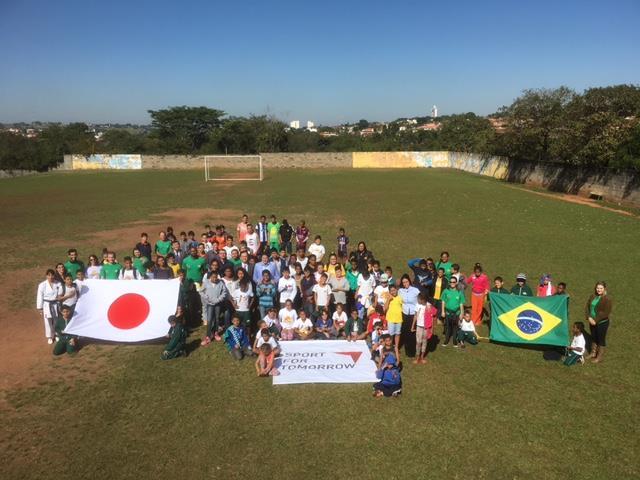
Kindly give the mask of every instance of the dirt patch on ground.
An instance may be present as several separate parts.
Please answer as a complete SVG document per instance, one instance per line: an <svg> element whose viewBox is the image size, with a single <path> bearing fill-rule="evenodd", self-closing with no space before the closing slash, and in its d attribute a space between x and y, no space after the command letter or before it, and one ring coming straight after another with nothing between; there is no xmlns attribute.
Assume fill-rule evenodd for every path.
<svg viewBox="0 0 640 480"><path fill-rule="evenodd" d="M60 376L64 370L65 379L84 378L89 379L100 372L108 360L109 353L114 347L110 345L103 345L98 349L91 344L72 359L65 355L52 359L52 347L46 342L42 317L35 307L36 287L43 278L43 269L23 269L0 275L0 323L0 328L3 333L0 337L0 403L4 403L6 394L9 390L37 385ZM150 216L148 220L129 223L120 228L90 234L88 238L95 240L118 252L128 252L139 239L141 231L148 231L151 242L155 242L156 233L168 226L173 226L175 232L194 230L198 236L205 224L224 223L229 231L235 232L235 226L240 220L242 212L230 210L208 209L177 209ZM86 252L81 243L75 246L82 253L81 258L86 261ZM70 246L68 242L55 242L65 249ZM32 307L26 309L24 296ZM73 364L74 368L59 368ZM21 285L28 285L23 289L17 287ZM120 253L120 259L125 253Z"/></svg>
<svg viewBox="0 0 640 480"><path fill-rule="evenodd" d="M588 206L601 209L636 218L640 218L638 215L630 211L619 209L598 203L597 201L575 195L559 193L547 193L534 190L528 188L513 186L507 186L510 188L520 190L546 197Z"/></svg>

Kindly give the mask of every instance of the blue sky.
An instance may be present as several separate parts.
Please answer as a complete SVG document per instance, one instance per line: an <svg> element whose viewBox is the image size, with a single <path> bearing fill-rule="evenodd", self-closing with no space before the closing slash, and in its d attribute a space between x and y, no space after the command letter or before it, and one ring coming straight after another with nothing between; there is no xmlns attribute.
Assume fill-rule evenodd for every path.
<svg viewBox="0 0 640 480"><path fill-rule="evenodd" d="M207 105L237 115L269 113L288 121L294 119L330 124L363 119L388 121L401 116L426 115L435 102L441 114L471 111L485 115L512 101L523 89L566 85L580 91L584 88L622 83L640 83L640 1L506 1L325 1L321 2L264 0L260 1L68 1L0 0L0 122L27 121L148 122L147 110L173 105Z"/></svg>

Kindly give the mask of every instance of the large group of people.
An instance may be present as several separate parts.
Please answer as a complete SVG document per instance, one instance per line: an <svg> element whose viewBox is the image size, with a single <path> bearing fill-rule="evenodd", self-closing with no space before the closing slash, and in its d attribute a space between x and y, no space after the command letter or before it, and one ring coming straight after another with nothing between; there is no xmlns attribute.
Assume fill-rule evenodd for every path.
<svg viewBox="0 0 640 480"><path fill-rule="evenodd" d="M175 233L171 226L160 232L153 244L146 232L120 263L114 251L104 249L101 256L89 255L87 264L80 260L76 248L68 249L68 259L46 272L46 278L38 287L37 308L42 311L47 341L55 344L54 354L71 353L77 349L77 339L62 333L73 313L85 279L127 280L180 278L181 286L176 314L169 317L171 338L161 356L167 359L184 355L188 328L203 322L206 327L200 346L222 341L235 359L256 356L256 370L259 375L277 375L274 361L282 341L322 339L366 340L384 378L399 378L401 354L419 364L425 363L428 353L434 350L434 331L442 325L442 346L464 347L478 343L477 327L490 319L488 293L493 292L524 296L567 295L567 285L562 282L555 284L550 274L543 274L534 290L528 285L526 274L520 272L509 290L500 275L490 280L481 263L476 263L467 276L445 250L436 258L414 258L407 262L408 272L396 278L391 267L386 265L360 240L353 249L344 228L339 229L331 246L325 245L320 235L313 236L304 220L295 226L272 215L268 221L264 215L253 225L245 214L232 232L223 225L205 225L199 236L193 231ZM585 320L589 323L593 361L600 362L604 353L611 306L604 282L598 282L586 305ZM581 362L587 350L577 339L584 329L584 322L574 324L574 341L566 352L572 363ZM387 390L377 389L378 394L387 394Z"/></svg>

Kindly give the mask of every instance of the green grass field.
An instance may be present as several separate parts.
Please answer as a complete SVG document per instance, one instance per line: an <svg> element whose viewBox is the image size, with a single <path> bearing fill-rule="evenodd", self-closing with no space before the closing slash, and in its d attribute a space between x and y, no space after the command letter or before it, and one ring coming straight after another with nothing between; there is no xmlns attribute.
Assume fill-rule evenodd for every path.
<svg viewBox="0 0 640 480"><path fill-rule="evenodd" d="M13 317L21 312L39 334L28 341L38 344L50 369L33 382L5 389L1 405L0 478L157 478L177 475L182 478L580 478L636 478L640 477L638 330L635 325L640 313L635 283L640 257L640 221L635 218L537 195L494 180L446 170L358 171L267 171L264 183L204 184L201 171L53 174L0 181L0 221L2 225L3 283L8 289L0 326L7 337ZM369 385L309 385L273 387L270 380L256 379L251 361L233 362L220 344L196 350L187 358L161 363L159 345L127 346L89 345L74 358L48 359L33 301L44 268L64 258L67 247L77 246L83 259L102 248L108 232L141 220L134 232L168 223L151 215L181 208L203 208L200 225L172 221L174 228L200 230L205 222L238 220L231 214L276 214L297 223L301 218L331 246L338 226L345 226L353 243L363 238L382 263L392 265L397 278L405 271L407 258L437 255L446 248L467 274L474 262L481 262L490 276L503 275L510 286L516 273L524 270L534 282L542 272L552 272L556 281L566 281L571 295L571 320L583 320L583 306L596 280L605 279L615 303L608 352L602 364L568 368L543 358L544 351L482 343L465 351L437 348L427 366L407 365L403 373L404 395L398 400L372 399ZM138 239L134 236L112 240L122 256ZM32 268L35 276L12 283L11 277ZM198 340L203 332L195 331L189 340ZM3 350L2 362L13 362Z"/></svg>

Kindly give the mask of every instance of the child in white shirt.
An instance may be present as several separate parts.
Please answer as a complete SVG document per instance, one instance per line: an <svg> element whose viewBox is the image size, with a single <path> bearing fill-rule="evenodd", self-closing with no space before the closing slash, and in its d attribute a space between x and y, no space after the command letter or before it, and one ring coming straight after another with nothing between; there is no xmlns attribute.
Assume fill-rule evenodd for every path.
<svg viewBox="0 0 640 480"><path fill-rule="evenodd" d="M336 303L336 310L332 316L334 335L337 338L345 337L345 326L347 322L348 318L342 303Z"/></svg>
<svg viewBox="0 0 640 480"><path fill-rule="evenodd" d="M468 343L475 346L478 342L477 337L478 337L477 333L475 329L475 325L471 319L471 314L469 310L466 310L461 318L458 332L457 337L458 342L461 348L466 348L464 343Z"/></svg>
<svg viewBox="0 0 640 480"><path fill-rule="evenodd" d="M262 320L264 323L266 328L270 331L273 336L280 337L280 331L281 327L279 323L278 314L275 308L270 308L267 310L267 314Z"/></svg>
<svg viewBox="0 0 640 480"><path fill-rule="evenodd" d="M309 247L308 252L316 257L316 262L321 262L323 257L326 252L325 247L321 243L321 236L317 235L314 240L314 242Z"/></svg>
<svg viewBox="0 0 640 480"><path fill-rule="evenodd" d="M314 327L313 323L307 316L305 311L301 310L298 318L294 324L294 330L296 337L301 340L306 340L314 338Z"/></svg>
<svg viewBox="0 0 640 480"><path fill-rule="evenodd" d="M298 318L297 312L293 309L293 305L291 300L287 300L285 303L285 307L280 310L278 316L281 328L281 340L294 340L294 335L295 323Z"/></svg>
<svg viewBox="0 0 640 480"><path fill-rule="evenodd" d="M279 304L282 309L287 301L288 300L294 301L297 294L297 288L295 279L291 276L290 269L286 268L282 272L282 277L278 281L277 289L280 296Z"/></svg>
<svg viewBox="0 0 640 480"><path fill-rule="evenodd" d="M319 315L324 309L328 308L331 294L332 294L332 288L327 284L328 277L326 273L323 273L320 278L317 284L313 286L314 301L316 314Z"/></svg>
<svg viewBox="0 0 640 480"><path fill-rule="evenodd" d="M570 366L577 363L584 364L584 355L586 343L584 336L584 322L576 322L573 324L572 331L573 335L571 345L566 350L566 355L563 364L566 366Z"/></svg>

